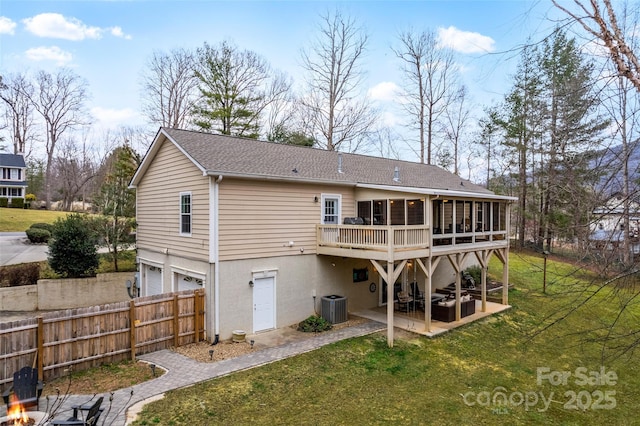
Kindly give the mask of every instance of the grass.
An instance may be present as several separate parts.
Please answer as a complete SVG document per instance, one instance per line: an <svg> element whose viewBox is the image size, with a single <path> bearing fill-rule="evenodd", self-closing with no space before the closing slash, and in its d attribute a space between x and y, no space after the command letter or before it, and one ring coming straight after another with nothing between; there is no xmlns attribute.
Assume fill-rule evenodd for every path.
<svg viewBox="0 0 640 426"><path fill-rule="evenodd" d="M393 348L387 348L384 333L344 341L295 357L167 393L163 400L146 405L134 425L231 424L430 424L434 422L445 425L507 424L514 425L563 425L638 424L636 407L640 392L640 376L637 359L632 356L602 359L611 354L595 339L602 336L602 327L616 318L622 293L599 285L596 279L571 265L549 260L547 274L547 294L542 293L542 258L515 252L510 258L511 283L515 286L510 292L511 310L468 325L432 339L406 333L406 338L397 339ZM547 368L552 372L570 372L566 383L554 385L544 378L538 384L538 368ZM621 332L637 331L638 305L629 307L630 318L620 321ZM616 382L594 383L602 367L618 376ZM592 379L591 383L582 383L579 367L584 367ZM560 315L566 315L564 321L547 328ZM505 404L500 404L502 395L508 396ZM572 313L574 306L583 307Z"/></svg>
<svg viewBox="0 0 640 426"><path fill-rule="evenodd" d="M118 272L133 272L137 270L136 257L136 250L126 250L118 252ZM98 268L95 272L100 274L116 272L115 269L113 259L113 255L109 253L98 253L99 263ZM40 265L40 279L57 279L61 277L52 269L47 261L38 262Z"/></svg>
<svg viewBox="0 0 640 426"><path fill-rule="evenodd" d="M25 232L33 223L53 223L56 219L67 216L69 212L29 209L0 208L0 232Z"/></svg>
<svg viewBox="0 0 640 426"><path fill-rule="evenodd" d="M137 251L132 249L118 252L118 266L119 272L132 272L137 270L136 257ZM99 265L96 273L104 273L115 272L115 269L113 259L113 255L109 253L99 253Z"/></svg>
<svg viewBox="0 0 640 426"><path fill-rule="evenodd" d="M124 361L119 363L106 364L101 366L78 372L73 372L67 376L47 382L43 390L43 396L56 395L59 391L62 395L66 394L77 395L90 395L100 393L106 393L137 384L154 378L153 372L147 363L141 362ZM164 370L157 367L155 371L156 377L165 374Z"/></svg>

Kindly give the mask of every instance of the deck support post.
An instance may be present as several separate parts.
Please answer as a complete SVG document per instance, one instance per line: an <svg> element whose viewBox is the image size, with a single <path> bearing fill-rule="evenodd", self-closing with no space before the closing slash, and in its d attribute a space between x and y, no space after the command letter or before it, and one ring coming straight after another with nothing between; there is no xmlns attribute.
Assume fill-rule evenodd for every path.
<svg viewBox="0 0 640 426"><path fill-rule="evenodd" d="M431 306L432 284L432 279L433 273L440 261L441 257L431 257L426 259L426 263L421 260L423 259L416 259L416 262L425 275L425 291L424 289L425 299L424 303L425 305L425 332L431 332Z"/></svg>
<svg viewBox="0 0 640 426"><path fill-rule="evenodd" d="M395 280L392 280L394 265L393 261L387 261L387 276L386 280L387 284L387 339L389 347L393 347L394 337L394 286Z"/></svg>
<svg viewBox="0 0 640 426"><path fill-rule="evenodd" d="M479 252L475 252L476 257L481 267L481 311L486 313L486 295L487 297L486 289L489 261L490 258L493 253L493 250L483 250Z"/></svg>
<svg viewBox="0 0 640 426"><path fill-rule="evenodd" d="M393 334L394 322L394 293L393 295L394 288L393 284L406 266L407 260L401 261L399 265L394 268L394 261L388 260L386 269L379 263L372 259L370 260L374 267L383 278L387 284L387 338L389 347L393 347L394 333Z"/></svg>

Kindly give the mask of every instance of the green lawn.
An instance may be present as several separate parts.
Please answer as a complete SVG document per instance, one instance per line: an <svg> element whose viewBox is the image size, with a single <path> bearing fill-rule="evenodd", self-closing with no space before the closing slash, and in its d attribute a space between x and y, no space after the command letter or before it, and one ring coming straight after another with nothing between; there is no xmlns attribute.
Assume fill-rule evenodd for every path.
<svg viewBox="0 0 640 426"><path fill-rule="evenodd" d="M603 335L602 326L615 319L619 304L631 296L592 284L583 270L549 260L547 276L547 294L542 294L542 258L513 252L510 259L511 283L515 286L510 292L511 310L457 329L434 339L413 335L396 341L392 349L387 347L384 333L340 342L303 355L168 393L164 399L145 406L136 425L240 424L307 424L320 425L339 424L540 425L638 425L637 404L640 393L640 372L636 356L602 360L602 345L592 340ZM639 306L630 307L635 317L620 319L620 332L638 331ZM556 326L537 334L549 322L582 304L581 308ZM564 376L566 383L550 383L549 377L556 379ZM607 378L598 377L602 365ZM508 397L506 404L501 404L501 395Z"/></svg>
<svg viewBox="0 0 640 426"><path fill-rule="evenodd" d="M64 217L70 213L66 212L30 209L0 208L0 232L21 232L25 231L34 223L53 223L57 218Z"/></svg>

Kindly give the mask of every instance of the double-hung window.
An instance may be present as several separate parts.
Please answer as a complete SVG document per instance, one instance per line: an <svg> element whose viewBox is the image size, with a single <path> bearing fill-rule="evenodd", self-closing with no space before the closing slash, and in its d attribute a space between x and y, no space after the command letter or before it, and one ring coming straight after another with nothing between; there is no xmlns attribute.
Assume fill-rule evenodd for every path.
<svg viewBox="0 0 640 426"><path fill-rule="evenodd" d="M192 225L192 194L189 192L180 193L180 235L191 235Z"/></svg>
<svg viewBox="0 0 640 426"><path fill-rule="evenodd" d="M322 206L323 210L322 215L322 224L340 224L341 208L341 195L323 194L322 197Z"/></svg>

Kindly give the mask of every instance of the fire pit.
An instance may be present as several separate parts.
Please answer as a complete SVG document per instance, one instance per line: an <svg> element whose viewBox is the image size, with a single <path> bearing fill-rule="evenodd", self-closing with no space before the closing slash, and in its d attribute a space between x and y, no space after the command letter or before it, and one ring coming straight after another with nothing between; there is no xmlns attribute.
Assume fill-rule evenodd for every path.
<svg viewBox="0 0 640 426"><path fill-rule="evenodd" d="M0 418L0 426L33 426L44 425L47 417L47 413L38 411L22 411L15 414L10 414L6 416Z"/></svg>
<svg viewBox="0 0 640 426"><path fill-rule="evenodd" d="M36 411L25 411L23 404L14 402L8 410L7 415L8 416L0 417L0 426L33 426L44 425L47 418L48 417L46 412Z"/></svg>

